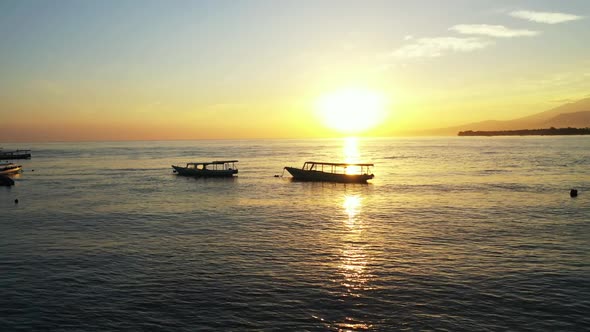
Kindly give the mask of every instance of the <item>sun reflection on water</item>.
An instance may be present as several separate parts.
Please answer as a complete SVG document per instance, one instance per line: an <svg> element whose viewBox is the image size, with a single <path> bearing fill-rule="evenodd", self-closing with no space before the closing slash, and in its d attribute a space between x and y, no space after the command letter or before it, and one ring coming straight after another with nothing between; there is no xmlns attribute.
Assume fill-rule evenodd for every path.
<svg viewBox="0 0 590 332"><path fill-rule="evenodd" d="M343 206L348 217L346 224L349 228L353 229L354 227L355 217L359 214L361 206L361 197L357 195L345 195Z"/></svg>
<svg viewBox="0 0 590 332"><path fill-rule="evenodd" d="M341 241L343 245L341 250L339 271L343 278L341 285L347 289L347 295L359 297L361 291L371 289L367 284L371 276L367 272L368 257L365 251L366 243L363 234L363 222L360 215L362 204L362 198L358 195L346 195L342 206L347 217L344 221L347 231L343 233Z"/></svg>
<svg viewBox="0 0 590 332"><path fill-rule="evenodd" d="M363 199L360 195L356 194L352 195L348 194L343 197L342 206L344 214L343 222L343 226L340 238L341 245L337 270L339 277L337 281L343 289L341 296L353 302L362 297L365 292L372 289L370 282L373 277L368 270L368 266L370 258L366 248L368 244L363 230L364 224L361 212ZM340 331L367 330L371 329L373 325L359 317L346 316L338 320L325 324L328 328Z"/></svg>

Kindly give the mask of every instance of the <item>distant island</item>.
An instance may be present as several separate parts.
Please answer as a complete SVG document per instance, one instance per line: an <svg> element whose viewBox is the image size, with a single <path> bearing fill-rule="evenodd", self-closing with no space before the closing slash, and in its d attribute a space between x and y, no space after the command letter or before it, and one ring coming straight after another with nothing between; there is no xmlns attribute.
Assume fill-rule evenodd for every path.
<svg viewBox="0 0 590 332"><path fill-rule="evenodd" d="M548 110L522 117L509 120L498 120L492 119L476 122L462 124L449 127L426 129L406 132L405 135L436 136L444 136L451 135L456 136L458 132L467 133L459 136L468 136L483 135L487 136L504 135L588 135L587 127L590 128L590 93L588 97L574 101L569 101L561 105ZM585 129L572 131L568 130L560 129L554 132L549 131L551 127L556 128L587 128ZM534 129L537 128L548 128L528 131L523 129Z"/></svg>
<svg viewBox="0 0 590 332"><path fill-rule="evenodd" d="M460 131L457 136L529 136L560 135L590 135L590 128L574 128L570 127L564 128L558 128L553 127L546 129L532 129L512 130L490 131L474 131L470 130L466 131Z"/></svg>

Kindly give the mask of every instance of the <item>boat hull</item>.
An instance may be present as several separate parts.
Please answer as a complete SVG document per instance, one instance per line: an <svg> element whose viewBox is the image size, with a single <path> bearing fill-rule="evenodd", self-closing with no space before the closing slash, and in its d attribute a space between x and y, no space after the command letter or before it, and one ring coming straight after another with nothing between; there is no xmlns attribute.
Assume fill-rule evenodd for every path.
<svg viewBox="0 0 590 332"><path fill-rule="evenodd" d="M292 175L294 180L301 181L333 182L344 183L367 183L367 180L373 179L374 175L372 174L338 174L319 171L303 170L299 168L289 167L284 168Z"/></svg>
<svg viewBox="0 0 590 332"><path fill-rule="evenodd" d="M4 175L17 173L21 171L22 167L23 166L18 165L10 166L4 166L0 165L0 174Z"/></svg>
<svg viewBox="0 0 590 332"><path fill-rule="evenodd" d="M226 170L206 170L208 169L203 170L183 167L177 166L172 165L172 168L180 175L186 176L201 177L232 177L233 175L238 173L238 169Z"/></svg>

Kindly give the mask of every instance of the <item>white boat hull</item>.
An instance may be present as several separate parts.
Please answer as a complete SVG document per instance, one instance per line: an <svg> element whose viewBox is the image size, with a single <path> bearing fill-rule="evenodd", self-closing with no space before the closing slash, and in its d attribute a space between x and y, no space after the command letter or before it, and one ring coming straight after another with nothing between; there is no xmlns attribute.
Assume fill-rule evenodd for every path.
<svg viewBox="0 0 590 332"><path fill-rule="evenodd" d="M11 164L13 165L8 164L10 165L0 165L0 174L6 175L7 174L12 174L20 172L22 170L22 166L21 165L17 165Z"/></svg>

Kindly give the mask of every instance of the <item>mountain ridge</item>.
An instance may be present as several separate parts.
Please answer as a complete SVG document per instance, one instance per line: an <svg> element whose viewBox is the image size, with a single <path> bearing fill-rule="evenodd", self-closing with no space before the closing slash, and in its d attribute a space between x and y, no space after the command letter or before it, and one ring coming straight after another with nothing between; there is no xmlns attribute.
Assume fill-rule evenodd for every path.
<svg viewBox="0 0 590 332"><path fill-rule="evenodd" d="M590 97L564 104L542 112L510 120L488 120L449 127L421 131L417 134L428 135L455 135L460 131L497 131L514 130L537 129L556 127L556 128L569 127L585 128L590 127Z"/></svg>

